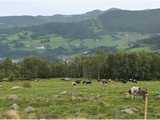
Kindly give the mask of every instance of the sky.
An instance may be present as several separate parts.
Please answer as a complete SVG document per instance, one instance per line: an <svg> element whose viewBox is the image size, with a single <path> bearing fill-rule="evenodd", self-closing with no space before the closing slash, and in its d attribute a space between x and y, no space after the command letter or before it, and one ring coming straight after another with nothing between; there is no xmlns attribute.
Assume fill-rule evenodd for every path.
<svg viewBox="0 0 160 120"><path fill-rule="evenodd" d="M0 0L0 16L10 16L17 15L15 16L26 15L35 15L33 16L40 15L46 15L65 14L79 14L87 12L93 10L98 9L102 10L106 10L110 8L118 8L130 10L138 10L147 9L160 8L160 0Z"/></svg>

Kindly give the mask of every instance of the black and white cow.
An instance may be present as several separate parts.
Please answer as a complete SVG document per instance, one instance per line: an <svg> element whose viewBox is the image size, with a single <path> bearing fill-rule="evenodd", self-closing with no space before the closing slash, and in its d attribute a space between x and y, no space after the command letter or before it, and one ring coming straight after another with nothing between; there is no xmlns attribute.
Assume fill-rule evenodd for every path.
<svg viewBox="0 0 160 120"><path fill-rule="evenodd" d="M85 80L81 83L84 85L88 85L92 84L92 81L90 80Z"/></svg>
<svg viewBox="0 0 160 120"><path fill-rule="evenodd" d="M77 84L81 84L81 80L77 80L75 81Z"/></svg>
<svg viewBox="0 0 160 120"><path fill-rule="evenodd" d="M131 98L135 98L137 96L142 96L144 100L145 98L145 97L148 93L146 89L143 89L139 87L135 86L131 88L128 90L128 93L133 97Z"/></svg>
<svg viewBox="0 0 160 120"><path fill-rule="evenodd" d="M73 86L77 86L77 85L81 84L81 80L77 80L73 82L72 83Z"/></svg>
<svg viewBox="0 0 160 120"><path fill-rule="evenodd" d="M138 84L136 83L138 83L136 79L129 79L130 82Z"/></svg>
<svg viewBox="0 0 160 120"><path fill-rule="evenodd" d="M74 80L74 82L72 82L72 86L77 86L77 84Z"/></svg>

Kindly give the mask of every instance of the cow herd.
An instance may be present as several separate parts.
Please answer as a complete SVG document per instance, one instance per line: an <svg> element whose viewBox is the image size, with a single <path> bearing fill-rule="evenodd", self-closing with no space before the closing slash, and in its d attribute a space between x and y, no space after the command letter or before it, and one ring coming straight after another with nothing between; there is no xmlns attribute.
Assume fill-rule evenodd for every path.
<svg viewBox="0 0 160 120"><path fill-rule="evenodd" d="M140 87L134 87L136 86L132 87L128 90L128 94L134 98L137 96L142 96L144 100L147 93L148 94L147 90ZM92 83L92 81L90 80L76 80L72 82L72 86L85 85L85 86L93 84ZM106 85L113 80L110 79L101 79L96 81L103 86L107 86ZM121 82L125 84L129 82L130 82L138 84L136 83L138 83L136 79L130 79L126 81L121 80L123 81Z"/></svg>
<svg viewBox="0 0 160 120"><path fill-rule="evenodd" d="M126 80L122 79L121 81L125 84L129 82L134 83L138 84L137 83L139 82L135 79L132 79Z"/></svg>
<svg viewBox="0 0 160 120"><path fill-rule="evenodd" d="M90 80L74 80L76 81L72 82L72 85L75 86L82 84L83 85L91 85L92 83L92 81ZM106 86L109 82L113 81L110 79L101 79L97 80L97 82L104 86ZM124 83L125 84L129 82L136 83L137 85L138 81L135 79L131 79L127 80L121 80L123 84Z"/></svg>
<svg viewBox="0 0 160 120"><path fill-rule="evenodd" d="M82 84L83 85L91 85L92 83L92 81L90 80L74 80L76 81L72 82L72 85L75 86ZM111 79L99 79L101 80L98 80L96 81L104 86L106 86L110 81L111 83Z"/></svg>
<svg viewBox="0 0 160 120"><path fill-rule="evenodd" d="M71 83L73 84L71 85L76 86L81 84L86 85L91 85L92 83L92 81L90 80L77 80Z"/></svg>

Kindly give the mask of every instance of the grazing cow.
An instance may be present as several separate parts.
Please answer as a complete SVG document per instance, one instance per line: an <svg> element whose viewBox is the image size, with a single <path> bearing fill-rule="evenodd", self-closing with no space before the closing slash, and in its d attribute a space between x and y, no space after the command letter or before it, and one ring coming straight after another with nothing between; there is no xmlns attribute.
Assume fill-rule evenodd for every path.
<svg viewBox="0 0 160 120"><path fill-rule="evenodd" d="M76 82L72 82L72 86L77 86L77 83Z"/></svg>
<svg viewBox="0 0 160 120"><path fill-rule="evenodd" d="M112 79L102 79L98 79L97 82L102 82L102 80L104 81L111 82L112 82Z"/></svg>
<svg viewBox="0 0 160 120"><path fill-rule="evenodd" d="M135 79L134 78L132 82L137 84L139 82Z"/></svg>
<svg viewBox="0 0 160 120"><path fill-rule="evenodd" d="M100 82L102 80L98 79L97 78L97 82Z"/></svg>
<svg viewBox="0 0 160 120"><path fill-rule="evenodd" d="M75 82L78 84L82 83L81 82L81 80L76 80Z"/></svg>
<svg viewBox="0 0 160 120"><path fill-rule="evenodd" d="M130 88L128 92L131 96L132 94L132 99L134 97L135 98L137 96L142 96L144 100L147 93L148 93L146 89L143 89L139 87L135 87L135 86L131 88Z"/></svg>
<svg viewBox="0 0 160 120"><path fill-rule="evenodd" d="M105 79L101 79L100 81L103 86L106 86L109 81Z"/></svg>
<svg viewBox="0 0 160 120"><path fill-rule="evenodd" d="M63 78L60 80L68 81L72 79L65 77L67 78Z"/></svg>
<svg viewBox="0 0 160 120"><path fill-rule="evenodd" d="M85 80L81 83L87 85L88 85L92 84L92 81L88 80Z"/></svg>
<svg viewBox="0 0 160 120"><path fill-rule="evenodd" d="M130 82L134 83L138 83L136 79L129 79Z"/></svg>
<svg viewBox="0 0 160 120"><path fill-rule="evenodd" d="M126 84L128 81L123 79L122 80L121 79L122 83Z"/></svg>
<svg viewBox="0 0 160 120"><path fill-rule="evenodd" d="M108 79L108 82L112 82L112 79Z"/></svg>

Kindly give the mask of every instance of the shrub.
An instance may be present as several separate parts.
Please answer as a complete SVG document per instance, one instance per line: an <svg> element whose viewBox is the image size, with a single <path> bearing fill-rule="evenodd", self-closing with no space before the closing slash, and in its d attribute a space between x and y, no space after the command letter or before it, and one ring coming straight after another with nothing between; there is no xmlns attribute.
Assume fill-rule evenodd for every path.
<svg viewBox="0 0 160 120"><path fill-rule="evenodd" d="M8 77L8 81L14 81L16 78L15 74L11 73Z"/></svg>
<svg viewBox="0 0 160 120"><path fill-rule="evenodd" d="M32 87L30 82L24 82L22 86L25 88L31 88Z"/></svg>

